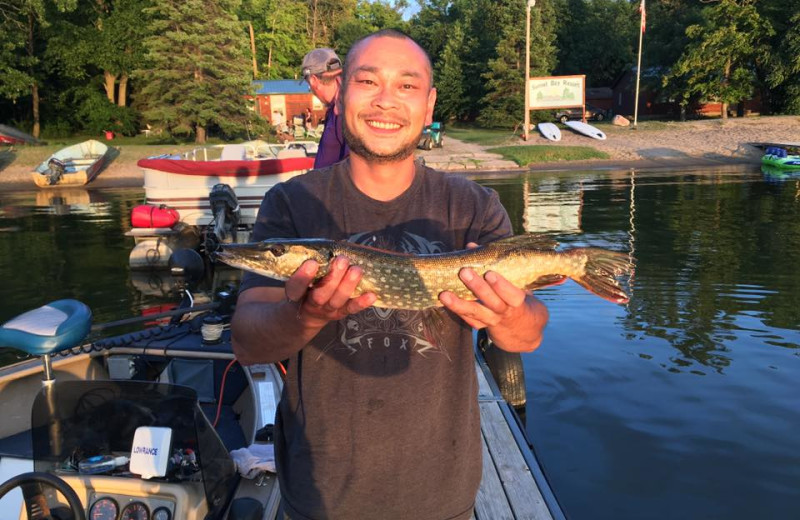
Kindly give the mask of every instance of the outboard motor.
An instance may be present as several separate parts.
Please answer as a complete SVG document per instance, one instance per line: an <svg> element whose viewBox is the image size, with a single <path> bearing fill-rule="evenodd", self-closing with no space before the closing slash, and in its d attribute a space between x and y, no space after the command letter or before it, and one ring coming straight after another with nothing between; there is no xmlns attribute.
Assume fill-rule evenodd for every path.
<svg viewBox="0 0 800 520"><path fill-rule="evenodd" d="M56 185L65 173L66 171L66 165L61 161L55 158L51 158L48 162L47 177L49 185Z"/></svg>
<svg viewBox="0 0 800 520"><path fill-rule="evenodd" d="M227 243L234 242L236 238L236 232L240 217L240 208L238 200L233 189L228 184L217 184L212 187L209 197L210 204L213 216L212 221L206 230L204 244L206 252L214 251L218 243Z"/></svg>

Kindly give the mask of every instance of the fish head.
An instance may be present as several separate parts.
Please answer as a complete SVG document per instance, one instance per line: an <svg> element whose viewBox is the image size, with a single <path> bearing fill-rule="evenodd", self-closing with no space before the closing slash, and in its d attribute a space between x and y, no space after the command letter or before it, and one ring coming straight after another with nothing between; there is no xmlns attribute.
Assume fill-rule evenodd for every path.
<svg viewBox="0 0 800 520"><path fill-rule="evenodd" d="M334 254L333 243L327 240L299 239L295 240L287 239L271 239L258 242L235 244L220 244L214 255L215 258L231 266L280 280L286 280L307 260L314 260L320 264L320 275L327 271L327 266Z"/></svg>

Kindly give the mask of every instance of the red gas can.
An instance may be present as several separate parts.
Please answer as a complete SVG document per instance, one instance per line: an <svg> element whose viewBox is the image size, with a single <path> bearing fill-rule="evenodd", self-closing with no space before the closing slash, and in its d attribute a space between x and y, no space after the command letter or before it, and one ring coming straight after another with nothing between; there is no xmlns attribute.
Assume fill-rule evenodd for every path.
<svg viewBox="0 0 800 520"><path fill-rule="evenodd" d="M132 226L136 228L170 228L176 224L179 220L179 213L175 209L162 205L158 206L152 205L140 205L133 208L131 219Z"/></svg>

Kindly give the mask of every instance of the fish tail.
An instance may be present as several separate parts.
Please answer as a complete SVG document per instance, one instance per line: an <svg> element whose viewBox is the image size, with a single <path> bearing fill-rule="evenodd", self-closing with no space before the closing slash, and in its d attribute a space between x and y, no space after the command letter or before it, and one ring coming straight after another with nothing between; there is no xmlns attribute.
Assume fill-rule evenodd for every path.
<svg viewBox="0 0 800 520"><path fill-rule="evenodd" d="M572 279L589 291L613 303L628 303L629 297L617 281L616 277L631 273L632 266L628 255L623 253L593 248L585 248L580 251L587 257L584 269L584 275Z"/></svg>

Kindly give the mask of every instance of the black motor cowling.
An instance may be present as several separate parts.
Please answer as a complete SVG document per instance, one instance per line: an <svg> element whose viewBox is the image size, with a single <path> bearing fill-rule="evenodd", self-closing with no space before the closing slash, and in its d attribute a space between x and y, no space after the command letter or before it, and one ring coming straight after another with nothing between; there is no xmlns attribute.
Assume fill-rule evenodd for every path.
<svg viewBox="0 0 800 520"><path fill-rule="evenodd" d="M49 185L56 185L66 172L66 167L65 163L56 158L51 158L48 162L47 177Z"/></svg>
<svg viewBox="0 0 800 520"><path fill-rule="evenodd" d="M217 184L212 187L209 197L213 218L206 231L206 239L205 241L206 251L212 251L216 248L216 244L234 242L236 238L236 232L240 218L240 206L234 190L228 184Z"/></svg>

